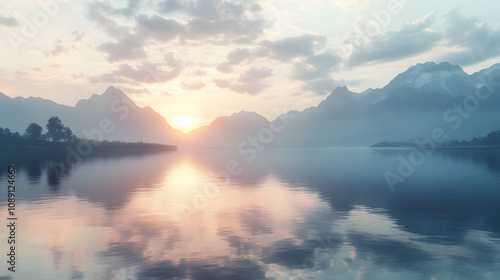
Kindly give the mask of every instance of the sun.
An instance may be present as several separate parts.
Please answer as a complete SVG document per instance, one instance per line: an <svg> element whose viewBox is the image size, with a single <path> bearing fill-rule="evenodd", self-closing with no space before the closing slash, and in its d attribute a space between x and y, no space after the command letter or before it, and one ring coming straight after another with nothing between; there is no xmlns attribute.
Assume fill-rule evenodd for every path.
<svg viewBox="0 0 500 280"><path fill-rule="evenodd" d="M178 126L184 128L188 128L192 126L195 122L193 118L189 116L180 116L176 118L175 123Z"/></svg>

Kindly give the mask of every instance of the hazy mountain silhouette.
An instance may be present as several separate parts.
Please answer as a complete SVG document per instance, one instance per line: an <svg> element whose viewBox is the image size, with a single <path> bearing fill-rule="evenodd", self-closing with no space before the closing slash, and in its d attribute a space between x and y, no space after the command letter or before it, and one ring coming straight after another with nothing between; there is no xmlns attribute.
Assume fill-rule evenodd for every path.
<svg viewBox="0 0 500 280"><path fill-rule="evenodd" d="M0 127L7 127L14 131L23 132L29 124L35 122L44 128L50 116L58 116L66 126L70 127L77 137L84 138L100 139L101 133L104 139L135 142L139 141L170 144L178 144L183 136L183 133L172 128L161 115L156 112L150 107L139 107L126 95L120 90L110 86L102 95L93 94L89 99L81 100L73 107L58 104L49 100L31 97L26 99L21 97L11 98L0 94Z"/></svg>
<svg viewBox="0 0 500 280"><path fill-rule="evenodd" d="M262 116L254 112L241 111L228 116L222 116L215 119L210 125L201 127L190 132L186 138L186 144L203 147L237 147L239 143L245 140L252 135L256 135L261 129L269 126L269 121Z"/></svg>
<svg viewBox="0 0 500 280"><path fill-rule="evenodd" d="M94 95L86 100L80 100L75 107L64 106L42 98L10 98L0 93L0 125L22 133L30 123L36 122L43 126L50 117L56 115L79 137L90 138L83 131L95 131L106 117L115 127L114 132L104 135L107 140L140 141L175 144L183 144L206 147L236 147L251 137L268 136L273 124L284 128L272 132L272 140L264 146L295 147L367 146L387 140L404 142L414 138L431 137L433 130L440 127L450 139L463 140L500 129L498 121L500 114L500 63L470 75L459 66L445 62L439 64L428 62L410 67L381 89L369 89L362 93L351 92L347 87L338 87L317 106L300 111L292 111L271 121L256 113L244 111L215 119L210 125L199 128L186 135L170 126L162 116L149 107L140 108L120 90L110 87L102 95Z"/></svg>
<svg viewBox="0 0 500 280"><path fill-rule="evenodd" d="M468 76L459 66L446 63L437 64L429 62L412 66L406 71L398 75L386 86L380 89L371 89L361 93L354 93L343 87L337 88L322 102L316 107L309 108L299 113L287 129L276 138L275 146L365 146L389 139L393 141L407 141L413 138L430 137L435 128L442 128L451 139L467 139L477 135L482 135L499 128L500 106L500 65L498 64L477 73ZM461 107L465 114L457 111L457 106Z"/></svg>
<svg viewBox="0 0 500 280"><path fill-rule="evenodd" d="M398 75L385 87L378 89L370 89L362 93L351 92L347 87L338 87L317 106L300 111L292 111L286 114L294 116L284 130L274 133L273 141L265 146L294 147L363 146L368 146L388 139L392 141L408 141L414 138L431 137L433 129L442 128L450 139L468 139L477 135L481 135L500 128L497 120L500 116L500 87L494 83L500 81L500 63L471 75L463 71L462 67L445 62L438 64L430 62L409 67L405 72ZM196 130L188 134L191 141L201 146L220 147L235 147L252 136L257 137L259 132L269 127L271 123L256 113L241 112L227 117L217 119L208 126ZM461 107L464 113L458 111L457 106ZM280 117L272 122L280 123Z"/></svg>

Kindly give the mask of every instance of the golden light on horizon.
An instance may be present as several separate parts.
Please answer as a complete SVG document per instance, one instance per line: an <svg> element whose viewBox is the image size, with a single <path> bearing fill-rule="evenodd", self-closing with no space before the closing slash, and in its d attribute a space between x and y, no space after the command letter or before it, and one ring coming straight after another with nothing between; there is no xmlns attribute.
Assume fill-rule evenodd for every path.
<svg viewBox="0 0 500 280"><path fill-rule="evenodd" d="M188 116L180 116L176 118L174 122L176 126L180 128L182 130L190 130L193 125L195 122L195 121L192 117Z"/></svg>

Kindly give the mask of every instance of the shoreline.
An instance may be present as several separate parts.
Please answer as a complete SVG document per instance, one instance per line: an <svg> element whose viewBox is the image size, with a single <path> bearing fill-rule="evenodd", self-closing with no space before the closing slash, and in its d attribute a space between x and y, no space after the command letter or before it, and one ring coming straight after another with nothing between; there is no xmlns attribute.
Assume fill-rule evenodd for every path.
<svg viewBox="0 0 500 280"><path fill-rule="evenodd" d="M57 156L63 156L67 154L69 149L77 149L79 141L75 142L37 142L15 143L4 143L0 144L0 156L24 155ZM120 154L141 153L167 151L175 151L179 148L174 145L170 145L147 143L113 142L97 142L92 145L92 154L100 155L103 154Z"/></svg>

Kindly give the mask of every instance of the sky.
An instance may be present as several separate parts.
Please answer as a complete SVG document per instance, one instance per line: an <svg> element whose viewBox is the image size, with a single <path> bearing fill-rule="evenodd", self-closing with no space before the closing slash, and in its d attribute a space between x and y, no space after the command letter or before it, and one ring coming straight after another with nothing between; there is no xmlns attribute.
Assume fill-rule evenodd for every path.
<svg viewBox="0 0 500 280"><path fill-rule="evenodd" d="M317 105L337 86L345 86L356 92L382 87L398 74L418 63L447 61L459 65L469 74L497 63L500 55L500 2L491 0L458 1L400 0L159 0L134 1L130 0L69 1L65 0L23 1L3 0L0 12L0 92L12 97L40 97L73 107L78 100L102 93L110 86L118 87L140 106L150 106L166 118L167 122L185 132L209 123L218 116L227 115L243 110L258 112L270 120L292 109L300 110Z"/></svg>

